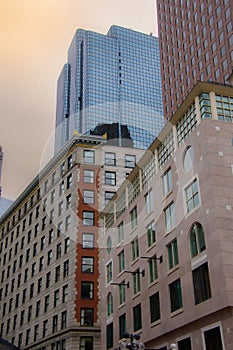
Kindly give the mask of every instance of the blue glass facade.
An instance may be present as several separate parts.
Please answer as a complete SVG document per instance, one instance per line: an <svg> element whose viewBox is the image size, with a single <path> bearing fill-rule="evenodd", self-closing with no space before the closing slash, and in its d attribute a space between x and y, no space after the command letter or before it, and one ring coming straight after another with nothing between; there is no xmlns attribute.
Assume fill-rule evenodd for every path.
<svg viewBox="0 0 233 350"><path fill-rule="evenodd" d="M119 131L118 136L120 145L122 145L122 125L127 128L134 147L141 148L147 148L161 130L164 124L161 85L159 49L158 38L114 25L105 36L91 31L77 30L68 52L68 68L64 68L58 81L58 91L56 125L61 125L62 131L56 133L55 151L59 150L62 145L72 136L74 129L81 133L94 133L102 123L101 133L104 129L103 124L108 124L108 129L111 124L117 123ZM64 95L62 98L62 90Z"/></svg>

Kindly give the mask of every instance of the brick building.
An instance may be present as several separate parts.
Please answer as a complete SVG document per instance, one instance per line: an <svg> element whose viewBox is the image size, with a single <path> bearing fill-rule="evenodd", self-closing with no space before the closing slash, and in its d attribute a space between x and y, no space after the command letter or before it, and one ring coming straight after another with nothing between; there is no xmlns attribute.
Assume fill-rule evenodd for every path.
<svg viewBox="0 0 233 350"><path fill-rule="evenodd" d="M97 244L99 227L98 212L110 198L135 165L143 151L129 148L109 146L100 136L74 136L62 149L40 172L3 216L0 221L0 336L21 349L52 350L81 350L102 349L100 336L99 279L99 252Z"/></svg>
<svg viewBox="0 0 233 350"><path fill-rule="evenodd" d="M196 0L192 1L188 0L157 0L158 26L160 46L161 70L164 110L165 118L170 119L180 105L196 83L199 81L214 81L224 83L228 83L232 80L233 66L233 2L230 0Z"/></svg>

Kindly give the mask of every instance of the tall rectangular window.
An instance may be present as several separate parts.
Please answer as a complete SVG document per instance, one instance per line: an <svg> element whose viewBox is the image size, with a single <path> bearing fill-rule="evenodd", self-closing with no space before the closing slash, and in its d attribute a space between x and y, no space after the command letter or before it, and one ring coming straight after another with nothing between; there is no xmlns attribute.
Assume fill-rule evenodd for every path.
<svg viewBox="0 0 233 350"><path fill-rule="evenodd" d="M105 154L105 164L111 166L115 166L116 164L116 155L115 153L107 152Z"/></svg>
<svg viewBox="0 0 233 350"><path fill-rule="evenodd" d="M83 193L83 202L86 204L94 204L94 191L92 190L84 190Z"/></svg>
<svg viewBox="0 0 233 350"><path fill-rule="evenodd" d="M70 209L71 207L71 200L72 198L70 193L67 197L66 195L66 210Z"/></svg>
<svg viewBox="0 0 233 350"><path fill-rule="evenodd" d="M54 306L53 304L54 308L57 307L59 300L59 289L58 289L54 291Z"/></svg>
<svg viewBox="0 0 233 350"><path fill-rule="evenodd" d="M136 331L142 328L142 319L141 308L141 304L136 305L133 309L133 317L134 331Z"/></svg>
<svg viewBox="0 0 233 350"><path fill-rule="evenodd" d="M67 311L63 311L61 314L61 330L65 329L67 326Z"/></svg>
<svg viewBox="0 0 233 350"><path fill-rule="evenodd" d="M187 207L187 211L188 213L192 211L193 209L199 205L200 201L199 196L199 192L197 179L195 179L185 190L186 203Z"/></svg>
<svg viewBox="0 0 233 350"><path fill-rule="evenodd" d="M68 300L68 284L64 286L63 285L62 292L62 303L66 303Z"/></svg>
<svg viewBox="0 0 233 350"><path fill-rule="evenodd" d="M140 290L140 272L138 268L133 274L133 290L134 294L138 293Z"/></svg>
<svg viewBox="0 0 233 350"><path fill-rule="evenodd" d="M110 200L111 200L115 193L116 192L110 191L105 191L105 205L107 205Z"/></svg>
<svg viewBox="0 0 233 350"><path fill-rule="evenodd" d="M118 270L120 274L124 269L125 267L125 261L124 250L122 250L118 255L118 263L119 268Z"/></svg>
<svg viewBox="0 0 233 350"><path fill-rule="evenodd" d="M125 155L125 167L128 168L134 168L136 164L136 156L134 155Z"/></svg>
<svg viewBox="0 0 233 350"><path fill-rule="evenodd" d="M167 196L172 190L172 172L170 167L164 174L162 177L163 191L164 196Z"/></svg>
<svg viewBox="0 0 233 350"><path fill-rule="evenodd" d="M149 297L150 303L150 319L151 323L152 323L160 319L160 307L159 292L156 293Z"/></svg>
<svg viewBox="0 0 233 350"><path fill-rule="evenodd" d="M137 207L135 206L130 213L130 219L131 225L131 229L134 229L137 225Z"/></svg>
<svg viewBox="0 0 233 350"><path fill-rule="evenodd" d="M83 158L84 162L85 163L90 164L94 164L95 162L95 152L92 150L84 150Z"/></svg>
<svg viewBox="0 0 233 350"><path fill-rule="evenodd" d="M126 332L126 315L125 313L123 314L119 317L119 337L120 339L124 338L124 336Z"/></svg>
<svg viewBox="0 0 233 350"><path fill-rule="evenodd" d="M213 350L211 349L218 350L223 350L223 342L221 334L221 331L219 326L218 326L205 331L204 330L205 348L207 350Z"/></svg>
<svg viewBox="0 0 233 350"><path fill-rule="evenodd" d="M38 340L39 332L39 325L38 324L34 326L34 342Z"/></svg>
<svg viewBox="0 0 233 350"><path fill-rule="evenodd" d="M27 321L30 322L31 321L32 313L32 306L31 304L28 308L28 314Z"/></svg>
<svg viewBox="0 0 233 350"><path fill-rule="evenodd" d="M94 170L84 170L84 183L94 183L94 179L95 175Z"/></svg>
<svg viewBox="0 0 233 350"><path fill-rule="evenodd" d="M153 199L153 192L151 189L145 196L146 213L148 215L152 210L154 206Z"/></svg>
<svg viewBox="0 0 233 350"><path fill-rule="evenodd" d="M52 323L52 332L54 333L58 331L58 315L54 315L56 316L53 316Z"/></svg>
<svg viewBox="0 0 233 350"><path fill-rule="evenodd" d="M80 340L80 350L94 350L93 343L93 338L91 337L81 337Z"/></svg>
<svg viewBox="0 0 233 350"><path fill-rule="evenodd" d="M83 225L86 226L94 226L94 211L83 211Z"/></svg>
<svg viewBox="0 0 233 350"><path fill-rule="evenodd" d="M118 226L118 243L122 242L124 239L124 231L123 220Z"/></svg>
<svg viewBox="0 0 233 350"><path fill-rule="evenodd" d="M84 281L82 281L81 284L81 297L84 299L93 299L94 295L94 282Z"/></svg>
<svg viewBox="0 0 233 350"><path fill-rule="evenodd" d="M175 239L167 245L168 259L168 266L170 270L179 264L178 253L177 239Z"/></svg>
<svg viewBox="0 0 233 350"><path fill-rule="evenodd" d="M169 285L170 296L170 300L171 312L173 312L181 308L182 308L183 304L182 299L181 284L180 279L177 279Z"/></svg>
<svg viewBox="0 0 233 350"><path fill-rule="evenodd" d="M61 257L62 253L62 244L60 243L58 243L56 247L56 259L59 259Z"/></svg>
<svg viewBox="0 0 233 350"><path fill-rule="evenodd" d="M107 345L106 343L107 349L114 347L113 346L113 334L114 330L113 326L113 322L109 324L108 324L106 328L106 337Z"/></svg>
<svg viewBox="0 0 233 350"><path fill-rule="evenodd" d="M105 185L117 186L116 185L116 172L109 171L105 171Z"/></svg>
<svg viewBox="0 0 233 350"><path fill-rule="evenodd" d="M126 298L126 289L125 280L120 283L122 284L119 284L119 305L123 304L124 302L125 304Z"/></svg>
<svg viewBox="0 0 233 350"><path fill-rule="evenodd" d="M70 244L70 239L71 238L67 237L64 242L64 254L67 254L69 252Z"/></svg>
<svg viewBox="0 0 233 350"><path fill-rule="evenodd" d="M178 341L177 344L178 342L178 349L181 350L192 350L191 342L191 338L189 337Z"/></svg>
<svg viewBox="0 0 233 350"><path fill-rule="evenodd" d="M68 231L70 229L71 225L71 217L69 214L65 219L65 231Z"/></svg>
<svg viewBox="0 0 233 350"><path fill-rule="evenodd" d="M63 204L63 201L59 203L58 206L58 216L62 215L63 211L63 206L64 208Z"/></svg>
<svg viewBox="0 0 233 350"><path fill-rule="evenodd" d="M51 204L53 204L55 200L55 189L51 191L51 199L50 200Z"/></svg>
<svg viewBox="0 0 233 350"><path fill-rule="evenodd" d="M81 326L93 326L94 322L94 309L92 308L81 308L81 312L80 323Z"/></svg>
<svg viewBox="0 0 233 350"><path fill-rule="evenodd" d="M82 257L82 272L85 273L93 273L94 271L94 258L92 257Z"/></svg>
<svg viewBox="0 0 233 350"><path fill-rule="evenodd" d="M49 295L47 295L46 297L45 295L44 306L44 312L45 314L48 310L49 306Z"/></svg>
<svg viewBox="0 0 233 350"><path fill-rule="evenodd" d="M158 279L158 273L157 262L156 255L154 259L150 259L148 262L149 281L151 283Z"/></svg>
<svg viewBox="0 0 233 350"><path fill-rule="evenodd" d="M139 257L139 249L138 238L136 237L131 243L131 247L132 261L133 261Z"/></svg>
<svg viewBox="0 0 233 350"><path fill-rule="evenodd" d="M205 263L194 270L192 271L193 279L193 286L194 290L195 304L198 304L210 298L211 298L211 291L209 275L208 264L207 262Z"/></svg>
<svg viewBox="0 0 233 350"><path fill-rule="evenodd" d="M112 280L112 261L110 261L106 266L106 279L107 283L110 283Z"/></svg>
<svg viewBox="0 0 233 350"><path fill-rule="evenodd" d="M67 190L71 188L72 184L72 174L71 174L67 176Z"/></svg>
<svg viewBox="0 0 233 350"><path fill-rule="evenodd" d="M44 338L47 334L48 324L48 320L44 320L46 321L43 321L43 336Z"/></svg>
<svg viewBox="0 0 233 350"><path fill-rule="evenodd" d="M155 225L154 221L150 223L147 227L147 241L148 247L152 246L156 241L155 229Z"/></svg>
<svg viewBox="0 0 233 350"><path fill-rule="evenodd" d="M68 155L67 162L67 169L70 169L72 166L73 164L72 153L69 157Z"/></svg>
<svg viewBox="0 0 233 350"><path fill-rule="evenodd" d="M69 260L65 260L67 261L64 261L63 266L63 278L64 278L68 277L69 273Z"/></svg>
<svg viewBox="0 0 233 350"><path fill-rule="evenodd" d="M175 217L174 206L174 202L173 202L167 206L164 210L165 220L165 226L166 232L168 232L172 230L174 228L175 224Z"/></svg>
<svg viewBox="0 0 233 350"><path fill-rule="evenodd" d="M82 248L85 249L93 249L94 247L94 234L88 233L83 233L82 236Z"/></svg>

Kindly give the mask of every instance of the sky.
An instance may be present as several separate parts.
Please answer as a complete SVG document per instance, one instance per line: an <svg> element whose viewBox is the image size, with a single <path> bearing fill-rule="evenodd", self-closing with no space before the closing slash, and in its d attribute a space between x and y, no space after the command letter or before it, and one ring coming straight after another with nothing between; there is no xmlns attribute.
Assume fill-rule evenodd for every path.
<svg viewBox="0 0 233 350"><path fill-rule="evenodd" d="M41 159L45 145L53 132L55 124L56 104L56 90L57 80L63 65L67 60L67 51L76 29L81 28L95 31L106 35L110 25L115 24L146 33L152 33L157 36L156 8L155 0L23 0L0 0L0 136L0 144L3 148L4 154L4 162L1 182L2 188L2 196L10 199L15 200L30 182L39 172Z"/></svg>

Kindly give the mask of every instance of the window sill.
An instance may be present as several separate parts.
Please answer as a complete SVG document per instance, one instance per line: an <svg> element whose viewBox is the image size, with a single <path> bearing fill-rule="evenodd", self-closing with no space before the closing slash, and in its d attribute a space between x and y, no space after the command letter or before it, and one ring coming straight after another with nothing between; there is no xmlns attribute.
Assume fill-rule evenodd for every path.
<svg viewBox="0 0 233 350"><path fill-rule="evenodd" d="M163 202L166 201L169 196L173 193L173 189L172 189L164 196L163 201Z"/></svg>
<svg viewBox="0 0 233 350"><path fill-rule="evenodd" d="M158 285L158 278L152 282L150 282L150 285L149 283L148 288L150 288L156 285L157 283Z"/></svg>
<svg viewBox="0 0 233 350"><path fill-rule="evenodd" d="M136 225L132 230L131 228L130 235L134 233L134 230L135 232L138 226Z"/></svg>
<svg viewBox="0 0 233 350"><path fill-rule="evenodd" d="M155 241L151 246L146 249L146 252L148 252L152 250L156 245L157 242ZM149 258L149 257L148 256L148 258Z"/></svg>
<svg viewBox="0 0 233 350"><path fill-rule="evenodd" d="M118 242L116 247L120 247L121 246L124 244L124 240L120 240L122 241Z"/></svg>
<svg viewBox="0 0 233 350"><path fill-rule="evenodd" d="M197 206L190 211L191 212L186 211L185 215L185 219L189 217L191 215L197 210L201 207L201 201Z"/></svg>
<svg viewBox="0 0 233 350"><path fill-rule="evenodd" d="M165 231L164 237L168 236L170 234L175 230L176 226L172 227L169 231Z"/></svg>
<svg viewBox="0 0 233 350"><path fill-rule="evenodd" d="M150 328L152 328L160 324L161 324L161 319L159 319L157 320L152 323L151 322Z"/></svg>
<svg viewBox="0 0 233 350"><path fill-rule="evenodd" d="M150 212L147 214L146 212L146 215L144 219L144 220L148 220L146 219L151 216L151 215L154 211L154 208L152 208Z"/></svg>
<svg viewBox="0 0 233 350"><path fill-rule="evenodd" d="M141 295L141 291L138 291L137 293L132 296L132 300L136 299L137 297Z"/></svg>
<svg viewBox="0 0 233 350"><path fill-rule="evenodd" d="M173 273L175 271L179 269L179 264L169 270L167 273L167 275L169 275Z"/></svg>
<svg viewBox="0 0 233 350"><path fill-rule="evenodd" d="M123 303L118 306L118 310L122 309L126 304L126 302Z"/></svg>
<svg viewBox="0 0 233 350"><path fill-rule="evenodd" d="M122 270L122 271L118 273L117 278L121 277L124 273L125 271L126 270Z"/></svg>
<svg viewBox="0 0 233 350"><path fill-rule="evenodd" d="M175 311L170 314L170 317L174 317L183 312L183 308L181 308Z"/></svg>
<svg viewBox="0 0 233 350"><path fill-rule="evenodd" d="M140 258L138 257L129 264L132 266L139 261Z"/></svg>

